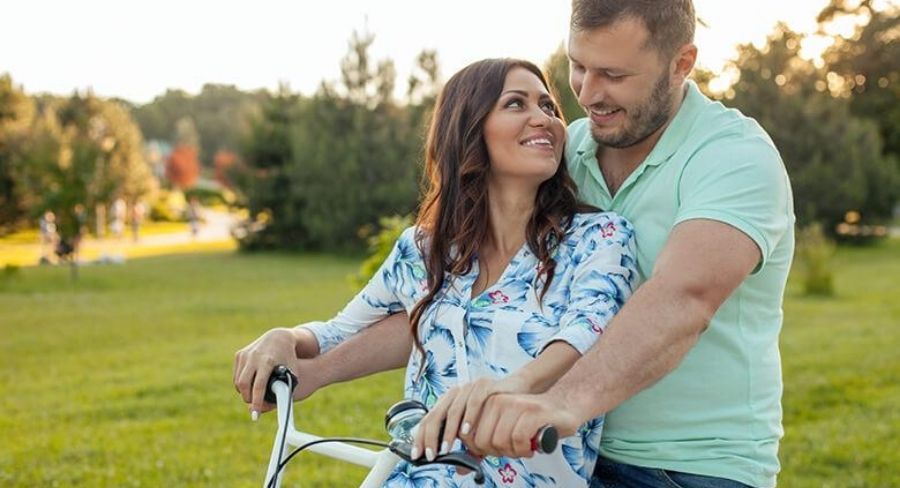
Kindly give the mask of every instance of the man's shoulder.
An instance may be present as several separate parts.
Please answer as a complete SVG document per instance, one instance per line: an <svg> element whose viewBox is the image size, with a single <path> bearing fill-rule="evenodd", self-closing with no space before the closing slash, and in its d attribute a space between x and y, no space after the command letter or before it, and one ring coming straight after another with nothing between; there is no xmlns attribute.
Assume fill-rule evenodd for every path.
<svg viewBox="0 0 900 488"><path fill-rule="evenodd" d="M761 125L753 118L746 115L736 108L727 107L720 102L709 100L702 109L692 128L689 140L697 148L703 148L712 149L733 147L735 143L746 143L772 149L776 148L771 138Z"/></svg>

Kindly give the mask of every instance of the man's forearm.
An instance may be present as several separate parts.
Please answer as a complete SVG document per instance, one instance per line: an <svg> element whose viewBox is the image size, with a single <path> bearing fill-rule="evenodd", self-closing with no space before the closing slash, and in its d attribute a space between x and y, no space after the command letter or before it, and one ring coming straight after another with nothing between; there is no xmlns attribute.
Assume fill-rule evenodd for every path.
<svg viewBox="0 0 900 488"><path fill-rule="evenodd" d="M546 394L563 399L582 420L605 414L627 399L656 382L676 367L698 339L714 313L701 301L686 297L669 284L651 279L638 290L611 322L604 335Z"/></svg>
<svg viewBox="0 0 900 488"><path fill-rule="evenodd" d="M568 343L561 341L556 341L547 346L536 359L514 372L510 375L519 378L530 393L540 393L544 392L559 380L581 356L579 352Z"/></svg>
<svg viewBox="0 0 900 488"><path fill-rule="evenodd" d="M338 383L381 372L399 368L407 364L412 348L412 338L409 328L409 321L405 312L388 317L356 334L331 350L316 359L325 378L325 384Z"/></svg>

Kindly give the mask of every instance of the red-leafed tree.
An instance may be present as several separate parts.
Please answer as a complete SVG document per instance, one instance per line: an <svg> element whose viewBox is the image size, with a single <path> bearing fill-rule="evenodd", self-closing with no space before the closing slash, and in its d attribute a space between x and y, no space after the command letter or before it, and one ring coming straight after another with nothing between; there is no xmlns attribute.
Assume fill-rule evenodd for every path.
<svg viewBox="0 0 900 488"><path fill-rule="evenodd" d="M237 162L237 155L231 151L223 150L218 150L213 159L215 180L225 187L232 188L233 184L231 173Z"/></svg>
<svg viewBox="0 0 900 488"><path fill-rule="evenodd" d="M200 165L198 159L198 151L194 146L183 144L175 147L167 160L166 169L166 177L174 186L180 189L187 189L193 187L199 177L200 169Z"/></svg>

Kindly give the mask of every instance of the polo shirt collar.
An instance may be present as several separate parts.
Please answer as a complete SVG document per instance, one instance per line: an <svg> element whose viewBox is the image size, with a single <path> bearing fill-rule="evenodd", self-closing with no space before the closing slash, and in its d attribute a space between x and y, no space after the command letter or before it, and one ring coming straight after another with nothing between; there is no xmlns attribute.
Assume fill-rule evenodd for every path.
<svg viewBox="0 0 900 488"><path fill-rule="evenodd" d="M697 86L692 80L688 80L684 98L678 111L651 152L647 157L644 164L651 166L656 166L669 159L683 144L696 120L700 115L704 106L708 103L708 99L702 94Z"/></svg>

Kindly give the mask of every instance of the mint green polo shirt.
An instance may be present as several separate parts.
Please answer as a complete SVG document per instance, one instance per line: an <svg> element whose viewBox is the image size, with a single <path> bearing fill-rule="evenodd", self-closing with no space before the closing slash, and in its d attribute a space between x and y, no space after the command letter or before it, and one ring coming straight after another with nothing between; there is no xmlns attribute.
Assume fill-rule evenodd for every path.
<svg viewBox="0 0 900 488"><path fill-rule="evenodd" d="M778 151L764 130L752 119L705 97L692 82L688 82L683 104L646 160L627 179L612 198L596 161L597 143L592 139L587 118L571 123L566 153L571 175L578 184L580 199L603 209L620 213L634 224L640 278L648 279L673 227L692 218L716 220L737 228L753 240L761 251L762 261L717 311L705 333L674 371L607 414L600 453L613 460L630 464L726 478L761 487L774 487L778 470L777 446L783 434L781 401L782 381L778 338L782 323L782 300L794 249L794 215L790 183Z"/></svg>

